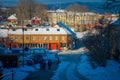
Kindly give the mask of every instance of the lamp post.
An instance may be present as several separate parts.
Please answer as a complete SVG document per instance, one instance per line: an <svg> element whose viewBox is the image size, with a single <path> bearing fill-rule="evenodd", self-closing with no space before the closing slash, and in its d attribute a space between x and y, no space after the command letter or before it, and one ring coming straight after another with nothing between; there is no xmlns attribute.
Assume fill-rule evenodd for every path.
<svg viewBox="0 0 120 80"><path fill-rule="evenodd" d="M22 44L23 42L22 48L23 52L22 57L23 55L23 68L24 66L24 28L22 28L22 35L23 33L22 38L23 36L22 40L23 38Z"/></svg>

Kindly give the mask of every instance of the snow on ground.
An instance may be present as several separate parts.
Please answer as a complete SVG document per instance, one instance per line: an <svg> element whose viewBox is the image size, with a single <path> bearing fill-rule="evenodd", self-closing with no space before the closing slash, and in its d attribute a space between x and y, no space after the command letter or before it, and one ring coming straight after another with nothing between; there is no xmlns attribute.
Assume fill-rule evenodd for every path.
<svg viewBox="0 0 120 80"><path fill-rule="evenodd" d="M78 67L78 69L79 73L83 75L84 76L85 76L90 80L120 80L120 63L119 65L116 61L110 60L109 59L107 65L104 69L104 67L97 67L96 69L92 69L91 65L90 64L87 59L87 56L85 55L83 55Z"/></svg>
<svg viewBox="0 0 120 80"><path fill-rule="evenodd" d="M83 54L82 55L80 59L80 63L79 61L78 66L76 62L72 63L68 61L66 62L67 61L62 61L59 66L55 73L55 74L52 78L52 80L84 80L83 77L86 77L86 79L91 80L120 80L120 75L119 77L120 73L120 64L113 60L108 60L107 66L105 68L103 67L98 66L96 69L93 69L91 66L89 61L88 60L88 59L87 55ZM74 72L77 67L77 70L79 74L78 74L76 75L76 73ZM79 75L79 77L77 76L77 75Z"/></svg>
<svg viewBox="0 0 120 80"><path fill-rule="evenodd" d="M67 80L79 80L79 78L77 78L74 74L75 62L74 64L70 64L72 65L67 69L66 77L67 75ZM71 74L70 75L70 73L71 73Z"/></svg>
<svg viewBox="0 0 120 80"><path fill-rule="evenodd" d="M34 71L34 68L31 66L23 66L25 67L12 68L7 68L9 69L5 68L4 70L4 74L11 73L12 69L15 73L14 79L17 80L21 80L25 78L29 73L26 71ZM4 76L3 80L12 80L12 75L9 75L5 77Z"/></svg>
<svg viewBox="0 0 120 80"><path fill-rule="evenodd" d="M79 54L79 53L83 54L87 52L88 51L85 47L81 47L81 48L74 50L68 50L57 53L60 54Z"/></svg>
<svg viewBox="0 0 120 80"><path fill-rule="evenodd" d="M62 77L62 72L63 74L65 70L69 64L69 62L61 62L59 65L58 69L55 71L55 75L50 79L55 80L61 80L64 79L62 78L66 76L63 76Z"/></svg>
<svg viewBox="0 0 120 80"><path fill-rule="evenodd" d="M79 61L79 63L77 63L77 66L75 62L72 63L68 61L64 61L64 58L63 60L59 65L57 70L55 71L55 75L50 79L55 80L80 80L81 77L76 76L76 74L73 73L75 73L74 70L75 72L74 68L75 69L77 70L79 74L77 74L77 75L81 74L82 75L90 80L120 80L120 64L119 64L116 62L112 60L108 60L107 66L105 68L101 67L97 67L96 69L92 69L92 68L88 60L88 57L84 54L81 53L83 53L84 53L84 48L80 48L82 49L74 50L69 50L57 53L60 54L65 54L70 53L77 54L79 53L82 54L82 55ZM32 66L26 66L26 65L23 67L21 66L17 68L8 68L10 69L5 68L4 71L5 74L11 72L13 69L15 72L15 80L21 80L25 78L29 73L31 71L36 71L34 70L39 69L40 64L36 64ZM55 58L55 54L47 53L48 54L44 55L44 59L49 59L58 60ZM6 77L2 80L9 80L13 79L11 77L11 75ZM80 53L80 50L82 52Z"/></svg>
<svg viewBox="0 0 120 80"><path fill-rule="evenodd" d="M34 71L40 69L40 64L39 63L37 64L33 64L35 65L28 66L25 64L24 68L21 64L20 67L16 68L4 68L4 69L3 73L6 74L12 73L11 72L12 70L16 72L15 73L14 79L17 80L23 80L28 74L29 76L29 72ZM57 58L55 58L55 55L48 52L48 54L47 52L44 56L43 54L43 58L47 61L49 59L51 59L53 61L57 60ZM25 52L26 57L25 55L24 60L29 60L31 56L35 55L33 54L34 50L33 52L29 51L27 52ZM11 74L9 75L4 77L3 80L12 80L12 75ZM9 50L5 50L6 53L5 54L9 52L10 52L9 55L10 53L11 55L11 51ZM23 58L23 57L21 55L20 60L21 62ZM39 54L41 54L40 51ZM21 52L20 51L20 53L21 53Z"/></svg>

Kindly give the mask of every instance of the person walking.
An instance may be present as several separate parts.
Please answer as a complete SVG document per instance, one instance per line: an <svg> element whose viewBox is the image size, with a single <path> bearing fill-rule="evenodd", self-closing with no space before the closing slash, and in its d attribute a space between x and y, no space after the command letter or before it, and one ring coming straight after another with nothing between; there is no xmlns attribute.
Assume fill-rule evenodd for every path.
<svg viewBox="0 0 120 80"><path fill-rule="evenodd" d="M59 56L57 60L57 66L60 62Z"/></svg>
<svg viewBox="0 0 120 80"><path fill-rule="evenodd" d="M43 70L45 70L46 65L46 61L43 59L41 60L40 61L40 68L41 72Z"/></svg>
<svg viewBox="0 0 120 80"><path fill-rule="evenodd" d="M46 64L46 60L43 59L43 63L42 64L43 70L45 70Z"/></svg>
<svg viewBox="0 0 120 80"><path fill-rule="evenodd" d="M52 63L51 59L50 58L48 61L48 68L50 71Z"/></svg>

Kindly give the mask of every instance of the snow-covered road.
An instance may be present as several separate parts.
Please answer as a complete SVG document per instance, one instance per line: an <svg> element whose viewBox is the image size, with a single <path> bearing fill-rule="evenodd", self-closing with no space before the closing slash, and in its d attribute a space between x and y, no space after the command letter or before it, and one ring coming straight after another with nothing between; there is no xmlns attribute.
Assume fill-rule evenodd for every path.
<svg viewBox="0 0 120 80"><path fill-rule="evenodd" d="M56 70L55 74L52 78L52 80L89 80L86 78L78 72L77 68L79 64L81 56L83 52L79 52L82 50L78 50L77 52L76 50L76 54L74 51L74 54L67 54L69 53L73 53L71 51L67 51L63 54L59 54L59 57L62 57L62 61L59 65L58 69Z"/></svg>

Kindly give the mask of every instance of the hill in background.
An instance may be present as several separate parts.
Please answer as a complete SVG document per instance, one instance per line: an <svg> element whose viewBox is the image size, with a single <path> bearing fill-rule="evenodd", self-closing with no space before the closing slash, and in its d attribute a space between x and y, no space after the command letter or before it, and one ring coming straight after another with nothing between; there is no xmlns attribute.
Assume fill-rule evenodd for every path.
<svg viewBox="0 0 120 80"><path fill-rule="evenodd" d="M62 9L66 9L69 5L74 4L78 4L83 5L88 7L89 11L93 11L101 13L104 13L104 10L99 8L104 5L102 4L104 3L98 2L65 2L65 1L58 3L57 2L53 3L47 3L49 2L45 3L43 0L42 3L43 3L47 6L49 10L53 9L51 10ZM19 0L2 0L2 3L3 7L12 7L17 5L18 1ZM41 3L40 1L36 0L37 2Z"/></svg>

